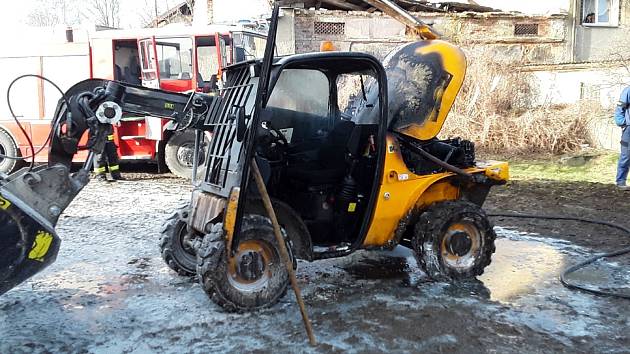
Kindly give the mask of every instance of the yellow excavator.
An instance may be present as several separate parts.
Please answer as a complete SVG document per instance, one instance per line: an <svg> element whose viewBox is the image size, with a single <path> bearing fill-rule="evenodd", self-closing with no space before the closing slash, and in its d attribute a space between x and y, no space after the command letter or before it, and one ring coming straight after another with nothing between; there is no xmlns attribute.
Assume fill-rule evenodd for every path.
<svg viewBox="0 0 630 354"><path fill-rule="evenodd" d="M453 281L479 276L490 262L496 236L482 206L491 186L504 184L508 178L508 163L476 161L474 143L459 138L442 140L437 138L464 80L466 60L462 50L443 40L429 27L388 0L368 0L371 5L404 22L419 38L392 51L382 63L370 54L350 52L320 52L273 58L279 10L275 6L263 60L243 62L226 68L220 96L172 94L115 82L91 80L75 85L60 101L52 129L49 165L24 169L0 180L0 294L10 289L54 261L60 242L53 229L60 214L88 181L89 162L80 171L70 175L70 161L85 130L91 136L87 148L96 153L103 147L102 127L115 121L123 111L171 118L182 128L196 128L198 144L204 131L212 132L203 172L193 167L194 189L189 203L166 221L159 246L166 264L181 275L196 275L209 298L228 311L248 311L274 305L286 292L289 278L263 197L269 196L294 268L298 259L311 261L348 255L360 249L390 249L400 244L413 249L421 267L434 279ZM255 171L266 188L263 196L252 179Z"/></svg>

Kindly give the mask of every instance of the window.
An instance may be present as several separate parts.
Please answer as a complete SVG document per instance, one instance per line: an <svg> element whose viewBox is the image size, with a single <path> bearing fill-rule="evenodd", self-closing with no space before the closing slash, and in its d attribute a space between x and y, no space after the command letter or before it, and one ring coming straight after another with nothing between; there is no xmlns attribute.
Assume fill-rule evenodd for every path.
<svg viewBox="0 0 630 354"><path fill-rule="evenodd" d="M618 26L619 10L619 0L582 0L582 24L586 26Z"/></svg>
<svg viewBox="0 0 630 354"><path fill-rule="evenodd" d="M213 75L217 75L219 69L218 65L218 61L217 50L216 46L197 46L197 63L198 73L201 77L201 81L209 81Z"/></svg>
<svg viewBox="0 0 630 354"><path fill-rule="evenodd" d="M341 22L323 22L316 21L314 24L314 33L318 35L345 35L345 23Z"/></svg>
<svg viewBox="0 0 630 354"><path fill-rule="evenodd" d="M378 123L378 121L370 121L378 118L378 116L369 114L370 109L374 107L378 100L378 85L374 77L363 73L350 73L337 76L337 102L339 110L344 117L358 124L369 124Z"/></svg>
<svg viewBox="0 0 630 354"><path fill-rule="evenodd" d="M235 62L239 62L244 61L263 58L266 45L266 39L263 37L257 36L247 33L234 33L233 36L234 40L235 54Z"/></svg>
<svg viewBox="0 0 630 354"><path fill-rule="evenodd" d="M160 78L167 80L188 80L192 79L192 39L188 38L170 38L166 39L157 39L156 46L158 61Z"/></svg>
<svg viewBox="0 0 630 354"><path fill-rule="evenodd" d="M520 24L515 24L514 27L514 35L517 36L537 36L538 34L538 24L524 23Z"/></svg>
<svg viewBox="0 0 630 354"><path fill-rule="evenodd" d="M268 101L268 106L311 114L321 116L328 116L329 108L329 82L327 76L322 71L307 69L287 69L282 71L278 80Z"/></svg>

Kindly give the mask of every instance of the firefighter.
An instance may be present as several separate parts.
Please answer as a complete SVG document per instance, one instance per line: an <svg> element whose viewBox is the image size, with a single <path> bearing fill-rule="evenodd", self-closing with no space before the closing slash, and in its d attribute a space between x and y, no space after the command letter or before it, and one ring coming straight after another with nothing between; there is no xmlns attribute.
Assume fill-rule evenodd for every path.
<svg viewBox="0 0 630 354"><path fill-rule="evenodd" d="M121 175L119 168L119 158L117 152L117 147L114 142L113 126L109 126L107 133L107 142L106 142L102 153L96 155L95 160L95 166L94 171L96 175L96 179L100 181L107 181L106 173L109 171L113 180L125 180Z"/></svg>

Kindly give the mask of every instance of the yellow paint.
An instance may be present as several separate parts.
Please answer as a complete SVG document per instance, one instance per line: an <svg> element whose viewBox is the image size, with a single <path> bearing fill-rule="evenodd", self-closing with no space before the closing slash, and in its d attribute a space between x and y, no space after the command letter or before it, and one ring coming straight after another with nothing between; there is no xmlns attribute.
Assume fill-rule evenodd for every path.
<svg viewBox="0 0 630 354"><path fill-rule="evenodd" d="M348 208L348 212L355 212L356 208L356 203L349 203Z"/></svg>
<svg viewBox="0 0 630 354"><path fill-rule="evenodd" d="M442 59L444 70L452 76L451 80L445 90L436 92L436 96L441 96L441 104L439 110L436 106L432 113L420 124L412 124L399 132L416 138L422 140L428 140L434 138L439 133L454 102L462 86L466 71L467 65L465 54L460 48L450 43L439 40L427 41L427 45L418 47L415 54L420 55L437 54Z"/></svg>
<svg viewBox="0 0 630 354"><path fill-rule="evenodd" d="M460 188L450 183L449 177L455 176L449 172L425 175L416 175L408 169L403 160L398 141L391 133L386 136L387 152L385 158L384 171L377 197L374 215L363 244L364 247L372 247L387 246L393 240L395 231L400 221L410 211L415 209L422 210L436 202L447 200L454 200L460 198ZM485 162L464 170L470 173L485 173L489 178L499 181L506 181L509 175L507 162ZM407 179L400 179L399 175L408 175Z"/></svg>
<svg viewBox="0 0 630 354"><path fill-rule="evenodd" d="M230 255L231 251L230 247L233 239L236 222L236 218L239 198L240 194L240 187L234 187L231 191L227 205L225 209L223 227L226 233L226 240L228 255Z"/></svg>
<svg viewBox="0 0 630 354"><path fill-rule="evenodd" d="M43 263L44 258L48 251L53 240L53 236L49 233L44 231L38 231L35 237L35 240L28 255L29 259L38 261Z"/></svg>
<svg viewBox="0 0 630 354"><path fill-rule="evenodd" d="M11 206L11 202L6 199L5 199L0 196L0 209L5 210L6 210Z"/></svg>

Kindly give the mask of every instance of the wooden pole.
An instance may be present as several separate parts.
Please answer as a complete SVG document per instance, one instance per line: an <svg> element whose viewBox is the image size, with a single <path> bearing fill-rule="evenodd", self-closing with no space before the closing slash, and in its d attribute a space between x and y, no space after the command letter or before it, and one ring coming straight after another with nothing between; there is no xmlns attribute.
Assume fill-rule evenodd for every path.
<svg viewBox="0 0 630 354"><path fill-rule="evenodd" d="M316 342L308 316L305 307L297 281L293 266L293 262L290 258L275 212L273 208L272 203L261 174L256 162L253 158L251 164L255 181L262 198L266 210L272 222L274 233L286 268L289 274L291 285L295 293L305 327L311 346L315 346Z"/></svg>

